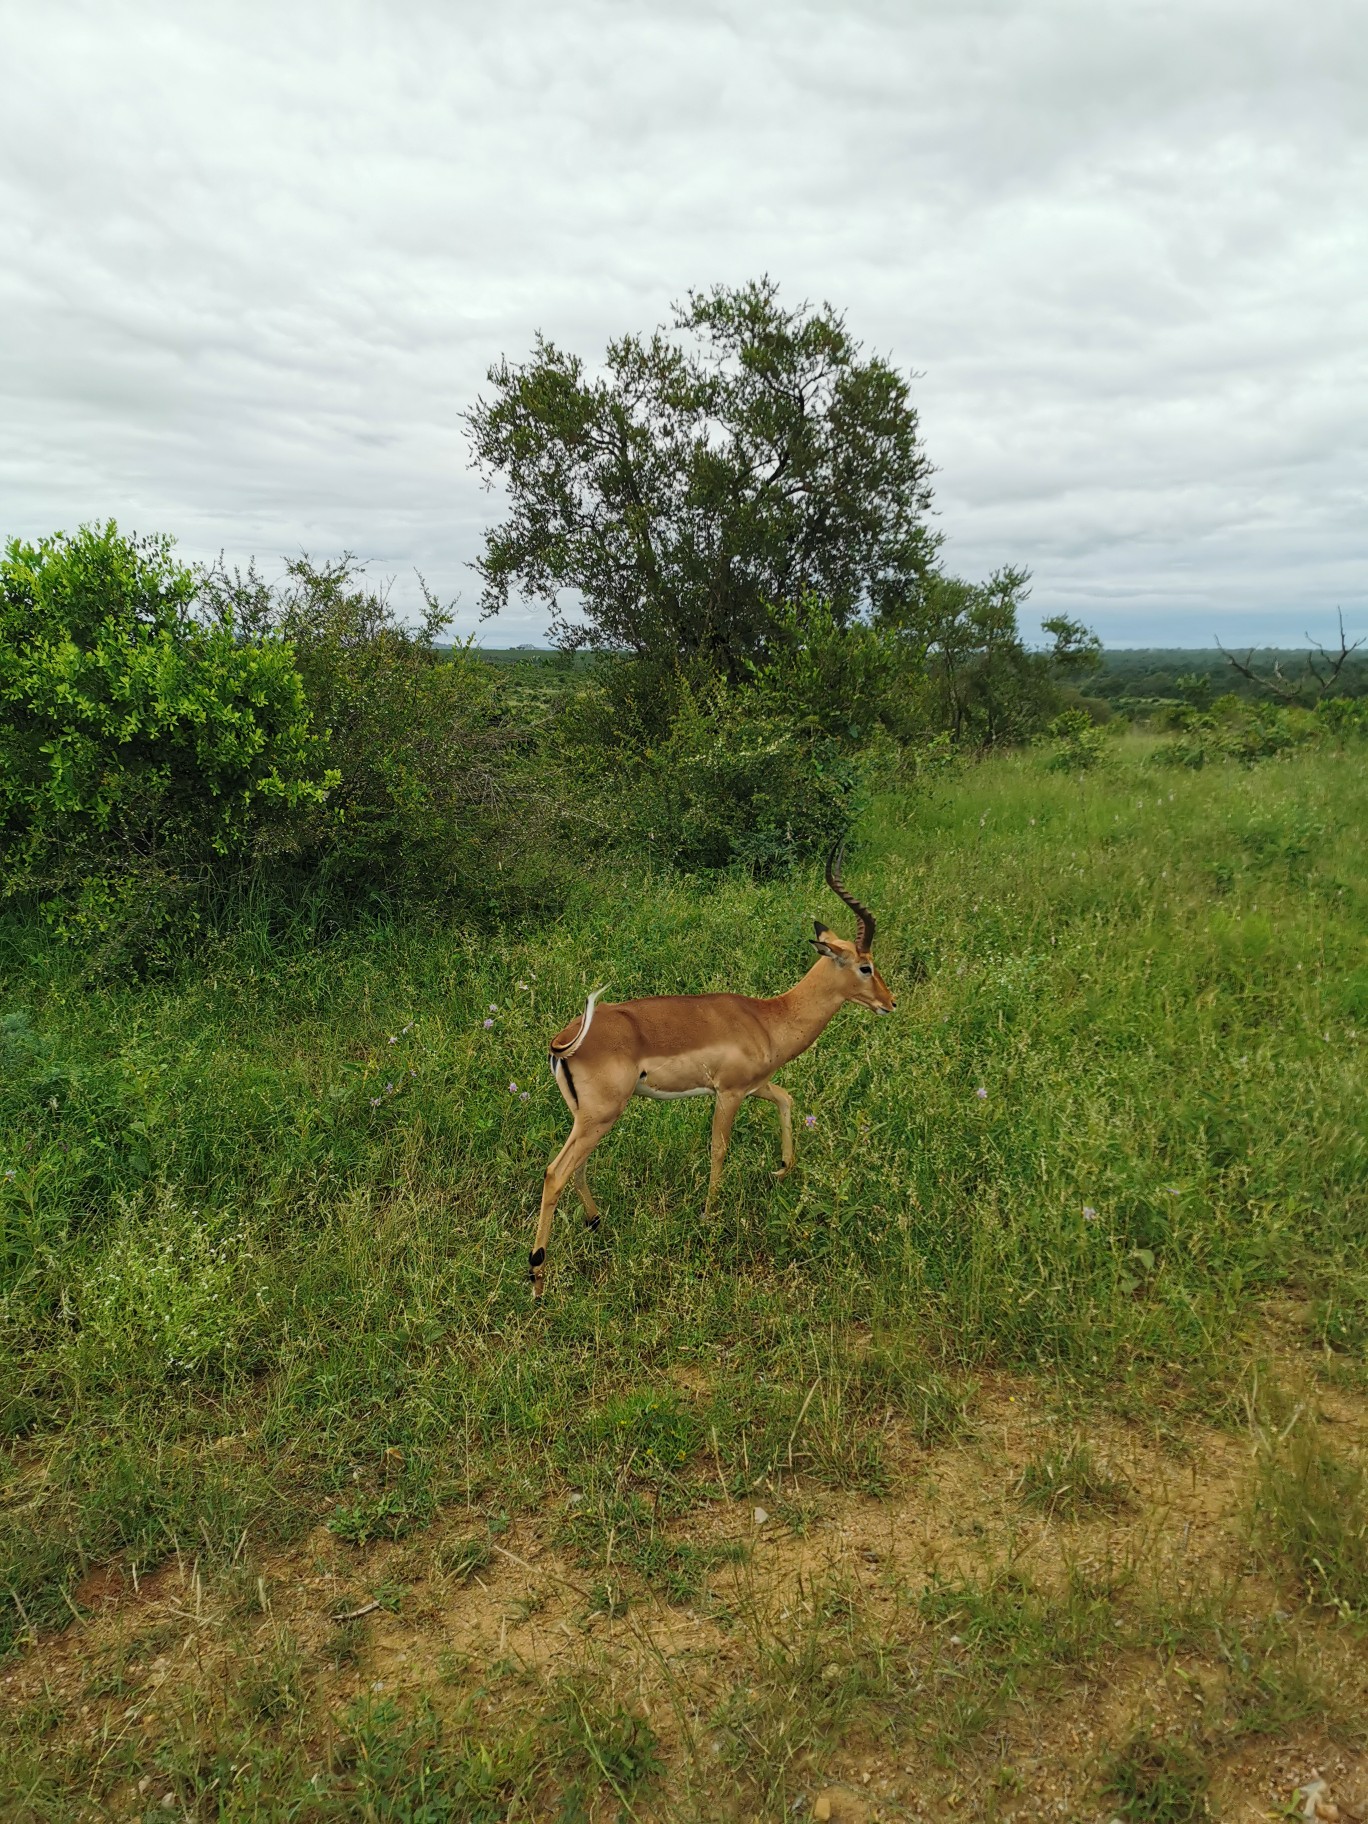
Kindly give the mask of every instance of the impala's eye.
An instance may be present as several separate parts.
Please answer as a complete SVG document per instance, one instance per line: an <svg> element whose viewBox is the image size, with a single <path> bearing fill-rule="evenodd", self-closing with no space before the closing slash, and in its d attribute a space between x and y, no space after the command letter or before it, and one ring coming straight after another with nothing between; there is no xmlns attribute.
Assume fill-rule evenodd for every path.
<svg viewBox="0 0 1368 1824"><path fill-rule="evenodd" d="M859 971L862 975L867 976L872 975L873 969L871 964L863 964L859 966Z"/></svg>

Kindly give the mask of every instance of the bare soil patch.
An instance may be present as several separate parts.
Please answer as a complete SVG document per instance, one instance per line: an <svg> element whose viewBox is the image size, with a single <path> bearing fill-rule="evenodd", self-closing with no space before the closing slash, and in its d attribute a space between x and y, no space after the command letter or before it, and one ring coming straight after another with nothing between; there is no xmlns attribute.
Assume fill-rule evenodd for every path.
<svg viewBox="0 0 1368 1824"><path fill-rule="evenodd" d="M0 1673L0 1705L64 1782L75 1816L220 1815L171 1772L187 1743L228 1740L229 1724L291 1739L307 1764L334 1768L356 1706L393 1701L404 1716L425 1705L467 1737L527 1727L552 1692L592 1689L604 1705L645 1718L663 1770L633 1791L634 1817L946 1818L1285 1817L1318 1801L1322 1818L1368 1817L1368 1639L1358 1624L1308 1605L1251 1541L1248 1517L1255 1434L1249 1429L1071 1414L1029 1377L995 1374L981 1379L965 1436L927 1451L889 1427L890 1493L879 1497L778 1482L660 1524L672 1541L742 1549L708 1576L694 1601L675 1605L613 1561L613 1542L590 1564L565 1539L576 1494L489 1533L480 1514L450 1513L426 1534L358 1549L321 1525L291 1550L240 1563L212 1583L186 1553L137 1579L114 1565L90 1572L73 1596L80 1620L23 1648ZM1315 1379L1310 1352L1283 1350L1275 1369L1353 1461L1368 1458L1368 1397ZM1149 1809L1117 1786L1125 1755L1144 1772L1141 1741L1190 1749L1205 1783L1192 1811ZM1081 1444L1107 1498L1096 1511L1022 1498L1032 1464L1068 1462ZM611 1783L584 1797L586 1816L628 1815ZM536 1802L516 1800L507 1815L537 1815Z"/></svg>

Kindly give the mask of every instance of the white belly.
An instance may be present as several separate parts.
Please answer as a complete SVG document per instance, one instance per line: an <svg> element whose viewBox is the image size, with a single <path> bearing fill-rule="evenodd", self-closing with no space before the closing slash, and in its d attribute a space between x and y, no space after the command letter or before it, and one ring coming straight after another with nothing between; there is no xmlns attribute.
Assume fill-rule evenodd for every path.
<svg viewBox="0 0 1368 1824"><path fill-rule="evenodd" d="M660 1100L670 1100L691 1097L710 1096L715 1093L713 1089L707 1086L672 1091L654 1088L643 1082L639 1081L635 1087L634 1094Z"/></svg>

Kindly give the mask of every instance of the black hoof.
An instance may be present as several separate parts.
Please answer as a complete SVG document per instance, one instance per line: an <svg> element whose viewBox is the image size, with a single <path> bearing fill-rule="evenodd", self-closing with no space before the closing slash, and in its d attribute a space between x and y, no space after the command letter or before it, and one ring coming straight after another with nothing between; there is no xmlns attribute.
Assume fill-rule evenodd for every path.
<svg viewBox="0 0 1368 1824"><path fill-rule="evenodd" d="M590 1231L595 1231L599 1228L601 1219L597 1216L585 1219L585 1228Z"/></svg>

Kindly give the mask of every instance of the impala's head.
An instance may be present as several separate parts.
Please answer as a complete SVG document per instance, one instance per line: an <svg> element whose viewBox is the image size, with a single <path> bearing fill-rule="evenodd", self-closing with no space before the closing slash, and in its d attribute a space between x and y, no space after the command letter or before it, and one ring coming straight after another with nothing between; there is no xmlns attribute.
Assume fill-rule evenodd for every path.
<svg viewBox="0 0 1368 1824"><path fill-rule="evenodd" d="M833 932L819 919L814 919L816 935L812 941L819 954L833 963L841 973L837 978L847 999L869 1007L879 1013L892 1013L897 1003L873 962L871 952L875 929L874 915L844 889L839 872L842 845L838 845L829 858L826 871L827 883L855 914L857 919L856 941L852 943Z"/></svg>

